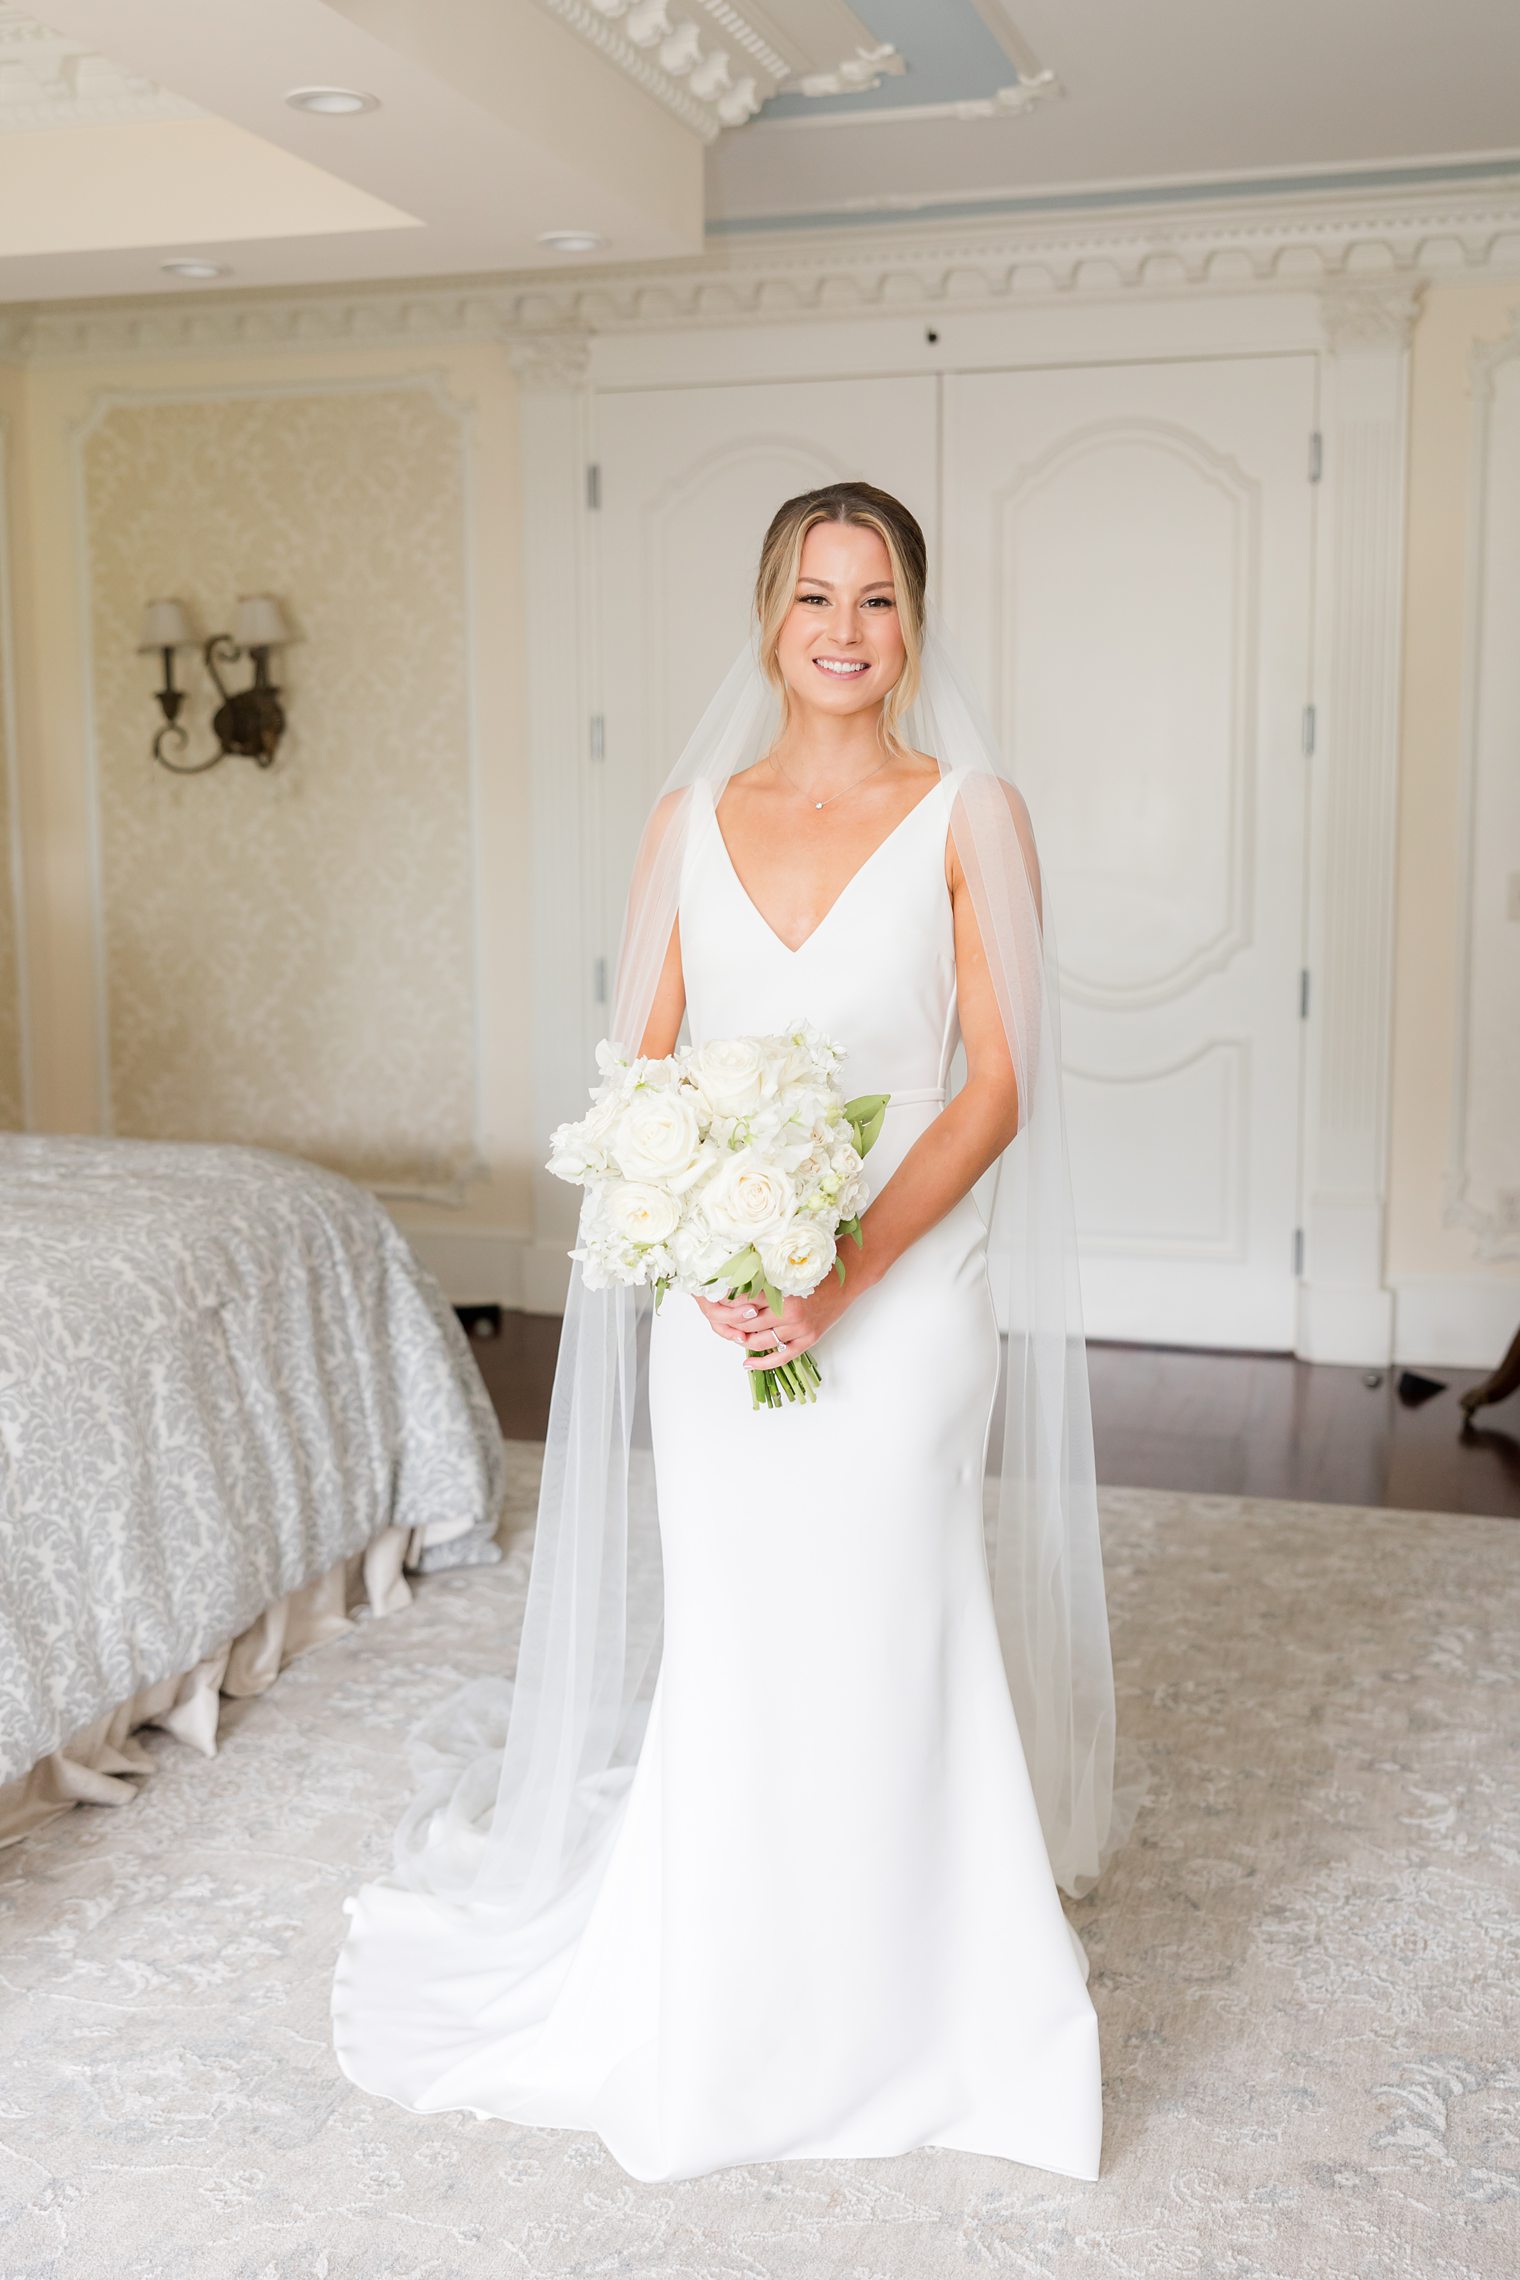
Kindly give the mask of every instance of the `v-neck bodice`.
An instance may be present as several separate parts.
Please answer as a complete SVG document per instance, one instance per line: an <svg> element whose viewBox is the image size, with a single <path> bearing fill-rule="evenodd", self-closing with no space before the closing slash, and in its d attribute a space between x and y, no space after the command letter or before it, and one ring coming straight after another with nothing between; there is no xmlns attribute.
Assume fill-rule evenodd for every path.
<svg viewBox="0 0 1520 2280"><path fill-rule="evenodd" d="M943 871L950 796L943 776L876 846L804 941L793 949L776 934L741 883L718 824L711 787L702 779L694 788L682 873L679 931L692 1042L752 1032L774 1031L806 1018L836 1040L850 1055L842 1077L848 1091L930 1092L944 1089L958 1037L952 909Z"/></svg>

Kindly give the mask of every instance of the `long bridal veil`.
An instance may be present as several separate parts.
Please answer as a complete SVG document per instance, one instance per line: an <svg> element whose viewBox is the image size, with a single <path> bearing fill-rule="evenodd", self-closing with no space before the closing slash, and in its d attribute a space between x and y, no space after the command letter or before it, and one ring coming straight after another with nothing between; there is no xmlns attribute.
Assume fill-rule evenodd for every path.
<svg viewBox="0 0 1520 2280"><path fill-rule="evenodd" d="M920 690L901 731L910 745L937 758L952 795L951 824L996 989L1021 1101L1021 1127L990 1175L989 1266L1007 1347L988 1468L989 1569L1007 1677L1055 1878L1073 1896L1090 1888L1132 1821L1139 1789L1116 1792L1114 1696L1061 1084L1055 937L1029 816L975 692L931 606L922 647ZM409 1888L492 1907L525 1924L588 1872L613 1827L640 1747L661 1650L659 1544L645 1377L649 1291L589 1291L573 1265L552 1400L516 1675L472 1684L446 1702L413 1737L417 1791L396 1835L395 1874ZM630 889L608 1034L627 1055L639 1051L677 910L683 863L696 858L694 787L703 781L716 802L728 777L764 756L779 729L779 703L750 637L732 663L656 798L644 830ZM787 1414L758 1411L754 1429L785 1434ZM845 1072L869 1089L870 1071Z"/></svg>

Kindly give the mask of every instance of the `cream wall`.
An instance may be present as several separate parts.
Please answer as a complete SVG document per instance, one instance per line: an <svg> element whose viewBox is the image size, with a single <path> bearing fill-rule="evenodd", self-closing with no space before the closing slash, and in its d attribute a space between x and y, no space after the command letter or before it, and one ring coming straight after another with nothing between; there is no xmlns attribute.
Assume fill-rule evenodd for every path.
<svg viewBox="0 0 1520 2280"><path fill-rule="evenodd" d="M510 337L407 342L382 343L163 349L0 364L13 618L9 806L20 800L21 941L0 866L0 1115L20 1122L22 1038L30 1040L31 1120L38 1129L168 1131L274 1140L395 1187L457 1182L452 1200L393 1204L458 1296L517 1298L532 1231L531 1179L543 1153L530 1091L533 996L519 394ZM1474 344L1505 334L1520 298L1514 285L1428 281L1412 338L1387 1278L1395 1294L1400 1359L1494 1359L1520 1313L1520 1258L1480 1258L1473 1235L1444 1217L1463 895L1459 819ZM174 783L148 760L156 662L131 655L138 607L151 591L179 591L210 619L240 590L279 591L306 639L280 663L293 721L287 749L269 777L231 761L198 782ZM555 446L580 461L579 352L550 338L526 355L553 396ZM572 609L582 535L566 531L555 568ZM664 377L658 335L643 350L648 377Z"/></svg>
<svg viewBox="0 0 1520 2280"><path fill-rule="evenodd" d="M1473 1233L1445 1218L1444 1193L1451 1134L1461 983L1459 948L1463 936L1462 785L1464 751L1464 668L1471 606L1469 550L1473 501L1471 356L1475 345L1508 333L1520 304L1513 284L1436 285L1426 295L1413 339L1410 384L1409 499L1406 562L1387 1273L1397 1295L1397 1352L1494 1361L1520 1320L1520 1257L1483 1259ZM1513 1086L1520 1053L1520 1034L1509 1039L1508 1070L1493 1068L1492 1081ZM1493 500L1490 512L1520 518L1520 500ZM1520 1134L1514 1132L1513 1179L1520 1188ZM1513 956L1520 959L1520 927L1515 927Z"/></svg>
<svg viewBox="0 0 1520 2280"><path fill-rule="evenodd" d="M436 1233L465 1239L476 1259L470 1296L512 1298L536 1145L523 1071L529 1063L528 821L523 729L516 380L500 347L460 341L432 348L254 352L29 365L2 375L11 414L17 761L35 1127L249 1141L292 1149L378 1184L425 1251ZM223 627L238 593L277 592L303 638L275 663L292 725L273 770L230 758L201 778L173 779L149 758L159 661L133 654L143 600L177 593L207 633ZM192 755L207 750L209 712L198 658L182 659Z"/></svg>

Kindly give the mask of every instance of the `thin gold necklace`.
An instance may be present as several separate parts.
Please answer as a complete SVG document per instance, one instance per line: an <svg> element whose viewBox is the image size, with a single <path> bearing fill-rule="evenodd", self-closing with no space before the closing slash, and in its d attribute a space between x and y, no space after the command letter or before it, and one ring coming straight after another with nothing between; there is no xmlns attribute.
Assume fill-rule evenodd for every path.
<svg viewBox="0 0 1520 2280"><path fill-rule="evenodd" d="M815 799L811 803L815 809L820 809L852 791L882 768L892 756L889 751L875 767L853 783L825 799ZM773 764L793 788L798 790L804 798L810 797L782 765L774 753L768 755Z"/></svg>

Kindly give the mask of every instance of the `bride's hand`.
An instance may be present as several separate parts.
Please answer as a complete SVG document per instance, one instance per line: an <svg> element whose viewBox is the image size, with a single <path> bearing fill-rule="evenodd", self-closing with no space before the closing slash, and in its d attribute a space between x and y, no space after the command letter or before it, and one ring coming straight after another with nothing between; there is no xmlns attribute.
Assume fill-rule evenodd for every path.
<svg viewBox="0 0 1520 2280"><path fill-rule="evenodd" d="M780 1324L762 1297L744 1297L728 1300L710 1300L697 1295L697 1302L718 1334L747 1348L747 1368L768 1368L811 1347L842 1313L852 1296L847 1279L842 1285L832 1268L815 1291L807 1296L786 1298Z"/></svg>

